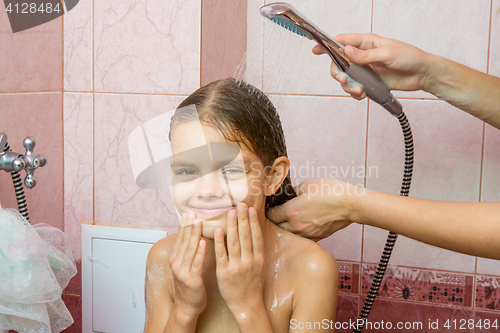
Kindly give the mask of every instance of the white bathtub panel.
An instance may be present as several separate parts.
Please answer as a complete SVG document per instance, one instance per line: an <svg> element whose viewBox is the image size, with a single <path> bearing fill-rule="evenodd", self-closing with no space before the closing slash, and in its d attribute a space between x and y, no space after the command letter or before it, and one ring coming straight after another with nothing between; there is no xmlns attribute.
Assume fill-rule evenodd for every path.
<svg viewBox="0 0 500 333"><path fill-rule="evenodd" d="M82 225L82 286L83 332L141 332L144 327L145 318L144 287L147 255L152 245L160 239L166 236L165 232L157 231L97 226L92 225Z"/></svg>

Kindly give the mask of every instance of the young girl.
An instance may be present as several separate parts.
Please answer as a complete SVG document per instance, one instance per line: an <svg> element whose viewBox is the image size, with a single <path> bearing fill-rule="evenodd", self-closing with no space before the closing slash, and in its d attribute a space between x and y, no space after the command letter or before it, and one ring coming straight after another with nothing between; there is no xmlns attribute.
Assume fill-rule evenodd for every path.
<svg viewBox="0 0 500 333"><path fill-rule="evenodd" d="M333 331L337 299L338 273L335 258L327 251L312 241L295 235L280 228L266 218L266 209L282 203L295 195L288 174L289 166L283 132L278 114L269 99L258 89L241 81L227 79L210 83L196 91L180 104L172 119L170 135L174 157L171 164L174 177L172 191L176 208L182 216L181 226L178 233L162 239L152 247L147 260L146 299L147 316L145 332L169 332L173 333L192 332L318 332Z"/></svg>

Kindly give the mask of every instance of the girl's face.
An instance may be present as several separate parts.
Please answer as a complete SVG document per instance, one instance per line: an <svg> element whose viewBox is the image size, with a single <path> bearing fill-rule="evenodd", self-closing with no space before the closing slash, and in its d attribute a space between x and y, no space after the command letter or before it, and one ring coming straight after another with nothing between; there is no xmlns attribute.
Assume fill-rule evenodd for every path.
<svg viewBox="0 0 500 333"><path fill-rule="evenodd" d="M259 157L244 145L226 141L220 132L211 126L199 124L198 120L179 124L174 127L171 134L171 138L173 158L171 165L173 175L172 192L176 208L180 214L184 213L195 212L197 219L202 220L203 230L203 237L213 239L213 235L216 228L222 227L226 234L226 215L228 210L233 209L239 202L244 202L250 207L254 207L258 213L265 209L266 193L264 167Z"/></svg>

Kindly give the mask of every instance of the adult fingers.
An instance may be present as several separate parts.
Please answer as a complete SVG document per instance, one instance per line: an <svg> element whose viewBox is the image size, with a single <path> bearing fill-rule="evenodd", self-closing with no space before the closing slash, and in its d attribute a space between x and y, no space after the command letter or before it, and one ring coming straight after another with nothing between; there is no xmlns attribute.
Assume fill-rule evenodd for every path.
<svg viewBox="0 0 500 333"><path fill-rule="evenodd" d="M378 35L369 33L362 34L356 33L349 33L347 34L340 34L334 37L337 42L345 46L349 45L353 46L357 48L367 49L371 49L377 47L377 40L381 38Z"/></svg>
<svg viewBox="0 0 500 333"><path fill-rule="evenodd" d="M331 73L332 77L340 83L344 91L349 94L355 99L360 100L365 99L366 95L363 90L363 87L359 85L356 81L352 80L348 75L343 72L339 71L337 67L333 61L331 67Z"/></svg>
<svg viewBox="0 0 500 333"><path fill-rule="evenodd" d="M288 206L288 202L281 205L273 207L267 210L266 215L270 220L276 224L283 223L281 222L287 221L287 217L286 214ZM293 198L291 201L294 200Z"/></svg>
<svg viewBox="0 0 500 333"><path fill-rule="evenodd" d="M346 54L350 60L359 65L366 65L374 63L386 63L389 59L390 55L386 51L384 48L377 48L366 50L359 49L348 44L345 49Z"/></svg>
<svg viewBox="0 0 500 333"><path fill-rule="evenodd" d="M322 46L318 44L319 45L314 46L312 50L313 53L317 55L320 55L325 53L325 51L323 47Z"/></svg>

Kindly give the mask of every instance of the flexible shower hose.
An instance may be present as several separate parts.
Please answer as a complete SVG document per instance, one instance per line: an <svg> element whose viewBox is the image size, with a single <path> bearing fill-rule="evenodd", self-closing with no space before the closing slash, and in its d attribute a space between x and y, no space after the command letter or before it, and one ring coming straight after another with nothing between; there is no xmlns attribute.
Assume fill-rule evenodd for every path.
<svg viewBox="0 0 500 333"><path fill-rule="evenodd" d="M365 324L376 297L384 275L393 249L397 238L397 234L390 231L377 270L361 312L358 318L356 329L352 332L357 333L361 333L362 330ZM405 164L402 184L400 194L402 196L408 196L412 177L414 154L413 139L410 124L404 112L402 112L398 117L404 135L405 147Z"/></svg>
<svg viewBox="0 0 500 333"><path fill-rule="evenodd" d="M10 172L13 182L19 213L30 223L27 205L25 197L24 189L21 178L20 174L16 171ZM4 149L4 152L11 151L10 145L7 142Z"/></svg>

